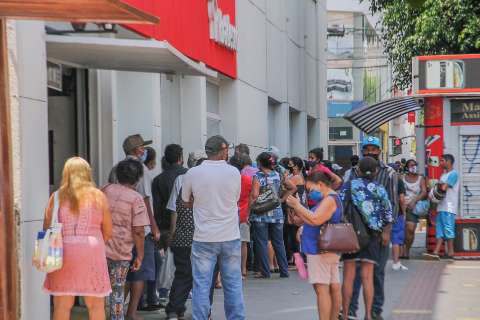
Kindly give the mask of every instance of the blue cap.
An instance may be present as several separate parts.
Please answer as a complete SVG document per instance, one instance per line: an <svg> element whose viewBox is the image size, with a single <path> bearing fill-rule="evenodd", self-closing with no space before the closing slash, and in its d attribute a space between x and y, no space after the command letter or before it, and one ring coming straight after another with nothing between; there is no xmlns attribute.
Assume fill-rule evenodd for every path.
<svg viewBox="0 0 480 320"><path fill-rule="evenodd" d="M362 148L366 148L365 147L370 145L378 147L380 150L381 148L381 146L380 139L376 137L372 136L368 136L364 138L362 142Z"/></svg>

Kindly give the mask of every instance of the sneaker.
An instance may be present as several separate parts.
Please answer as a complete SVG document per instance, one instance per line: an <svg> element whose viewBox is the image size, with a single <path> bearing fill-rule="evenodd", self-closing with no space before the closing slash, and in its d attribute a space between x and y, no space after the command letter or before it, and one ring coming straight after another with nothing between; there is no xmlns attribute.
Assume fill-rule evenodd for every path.
<svg viewBox="0 0 480 320"><path fill-rule="evenodd" d="M380 313L377 314L377 313L372 312L372 320L384 320L384 319Z"/></svg>
<svg viewBox="0 0 480 320"><path fill-rule="evenodd" d="M400 263L399 261L398 263L396 263L392 264L392 269L395 271L408 271L408 268Z"/></svg>
<svg viewBox="0 0 480 320"><path fill-rule="evenodd" d="M351 320L355 320L357 319L356 312L355 312L352 310L350 310L348 315L348 319Z"/></svg>
<svg viewBox="0 0 480 320"><path fill-rule="evenodd" d="M166 319L169 320L179 320L179 319L176 313L168 313Z"/></svg>
<svg viewBox="0 0 480 320"><path fill-rule="evenodd" d="M446 255L439 258L442 260L450 261L452 262L454 261L454 257L452 256Z"/></svg>
<svg viewBox="0 0 480 320"><path fill-rule="evenodd" d="M440 259L439 255L437 254L423 253L423 255L426 259L430 260L434 260L439 261Z"/></svg>
<svg viewBox="0 0 480 320"><path fill-rule="evenodd" d="M177 313L177 316L178 320L185 320L186 318L184 313Z"/></svg>

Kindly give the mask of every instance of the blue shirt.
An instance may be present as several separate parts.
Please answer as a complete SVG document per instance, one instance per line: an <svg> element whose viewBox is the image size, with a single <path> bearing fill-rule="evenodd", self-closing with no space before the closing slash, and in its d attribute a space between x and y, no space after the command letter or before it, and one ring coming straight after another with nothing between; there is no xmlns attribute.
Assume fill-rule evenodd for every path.
<svg viewBox="0 0 480 320"><path fill-rule="evenodd" d="M272 170L267 176L264 172L258 171L253 178L253 179L258 181L261 187L267 185L272 185L275 192L276 192L278 196L280 192L281 180L279 175L276 171ZM259 215L252 213L250 216L250 221L254 222L275 223L283 223L285 218L280 204L278 207L271 211L265 214Z"/></svg>
<svg viewBox="0 0 480 320"><path fill-rule="evenodd" d="M301 238L301 247L303 253L312 255L319 254L318 245L318 238L320 231L321 226L315 226L304 223L303 230ZM336 209L328 223L340 223L341 221L343 211L340 199L337 194L330 194L329 196L334 198L337 205ZM311 207L312 214L315 214L315 210L320 206L321 201L316 204L312 209Z"/></svg>
<svg viewBox="0 0 480 320"><path fill-rule="evenodd" d="M357 178L348 183L344 184L341 190L340 195L342 202L346 201L347 194L349 187L351 190L351 200L360 213L370 229L381 232L386 225L393 222L393 218L392 205L389 199L386 189L376 181L372 181L362 178Z"/></svg>

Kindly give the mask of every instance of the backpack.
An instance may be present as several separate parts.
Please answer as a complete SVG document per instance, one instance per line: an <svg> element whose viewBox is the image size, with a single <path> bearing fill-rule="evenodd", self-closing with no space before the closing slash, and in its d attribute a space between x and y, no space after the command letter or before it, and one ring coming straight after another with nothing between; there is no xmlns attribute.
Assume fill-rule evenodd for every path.
<svg viewBox="0 0 480 320"><path fill-rule="evenodd" d="M346 193L346 197L344 200L344 216L347 221L351 223L357 237L359 245L361 250L367 246L370 242L371 234L369 227L365 223L361 214L353 203L351 193L351 184L349 181L348 186Z"/></svg>

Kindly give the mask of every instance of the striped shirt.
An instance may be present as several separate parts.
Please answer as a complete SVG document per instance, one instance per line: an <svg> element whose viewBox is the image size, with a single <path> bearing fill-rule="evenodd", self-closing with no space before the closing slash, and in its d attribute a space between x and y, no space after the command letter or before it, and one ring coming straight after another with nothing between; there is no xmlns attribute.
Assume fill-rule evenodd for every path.
<svg viewBox="0 0 480 320"><path fill-rule="evenodd" d="M390 167L381 161L379 161L380 168L375 178L375 181L384 187L387 191L390 200L392 205L393 213L393 217L395 221L398 216L400 207L398 189L398 175L393 168ZM345 173L344 184L351 180L355 179L359 176L357 171L358 167L354 167Z"/></svg>

